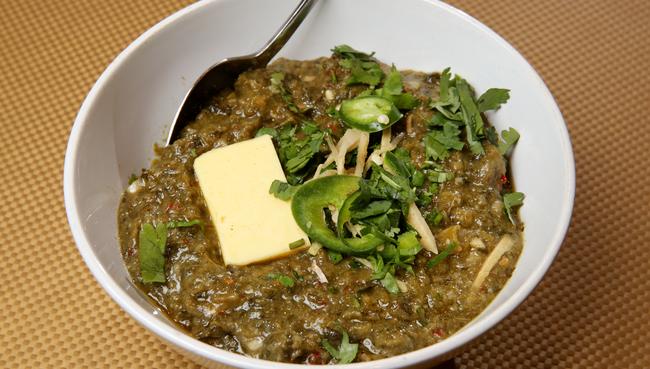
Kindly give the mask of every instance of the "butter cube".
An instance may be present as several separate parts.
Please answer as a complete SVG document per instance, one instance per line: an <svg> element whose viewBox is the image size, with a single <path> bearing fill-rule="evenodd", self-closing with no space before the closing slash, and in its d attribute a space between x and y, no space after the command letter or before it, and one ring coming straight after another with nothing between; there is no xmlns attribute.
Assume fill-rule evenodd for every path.
<svg viewBox="0 0 650 369"><path fill-rule="evenodd" d="M259 137L209 151L195 159L194 170L218 235L223 261L228 265L245 265L282 257L304 248L289 249L289 244L301 239L305 239L305 246L309 243L308 237L297 225L292 215L290 202L278 199L268 192L273 180L287 181L269 135L264 135Z"/></svg>

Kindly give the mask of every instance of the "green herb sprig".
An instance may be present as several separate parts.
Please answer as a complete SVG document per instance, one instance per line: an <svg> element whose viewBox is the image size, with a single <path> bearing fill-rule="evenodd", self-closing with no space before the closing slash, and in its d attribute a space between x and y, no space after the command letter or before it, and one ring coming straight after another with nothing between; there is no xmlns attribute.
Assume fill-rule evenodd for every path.
<svg viewBox="0 0 650 369"><path fill-rule="evenodd" d="M280 94L281 97L289 110L295 113L299 113L300 111L295 103L294 103L292 95L285 86L283 82L285 78L285 74L281 72L276 72L271 74L270 80L271 84L271 90L272 92Z"/></svg>
<svg viewBox="0 0 650 369"><path fill-rule="evenodd" d="M165 271L165 253L169 229L178 228L185 228L199 225L203 230L203 223L199 220L193 220L189 221L173 221L166 223L160 223L155 225L146 223L142 225L139 234L139 252L141 277L143 283L153 283L155 282L162 283L166 282Z"/></svg>
<svg viewBox="0 0 650 369"><path fill-rule="evenodd" d="M356 358L358 351L358 343L350 343L348 333L344 331L341 331L342 338L339 347L335 348L327 339L323 339L321 343L322 345L327 351L336 361L339 364L345 364L350 363Z"/></svg>
<svg viewBox="0 0 650 369"><path fill-rule="evenodd" d="M503 199L504 207L506 213L510 221L515 225L514 212L514 208L523 205L523 203L525 196L522 192L512 192L511 193L507 193L503 195Z"/></svg>

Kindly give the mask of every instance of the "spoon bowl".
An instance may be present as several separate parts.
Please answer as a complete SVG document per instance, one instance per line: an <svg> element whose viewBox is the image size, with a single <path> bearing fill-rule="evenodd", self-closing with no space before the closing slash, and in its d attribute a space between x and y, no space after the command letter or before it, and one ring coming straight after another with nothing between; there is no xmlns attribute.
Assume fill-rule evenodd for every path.
<svg viewBox="0 0 650 369"><path fill-rule="evenodd" d="M290 16L265 46L257 52L249 55L227 58L214 65L198 78L185 97L170 127L166 143L168 146L177 139L182 129L193 120L215 94L222 89L232 86L239 75L247 70L266 66L270 61L282 48L290 38L305 18L317 0L301 0Z"/></svg>

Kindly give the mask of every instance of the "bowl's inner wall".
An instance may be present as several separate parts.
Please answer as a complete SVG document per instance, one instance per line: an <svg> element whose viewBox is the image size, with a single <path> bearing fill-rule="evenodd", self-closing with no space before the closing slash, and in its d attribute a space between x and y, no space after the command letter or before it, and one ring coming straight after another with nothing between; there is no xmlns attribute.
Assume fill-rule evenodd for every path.
<svg viewBox="0 0 650 369"><path fill-rule="evenodd" d="M512 279L475 324L515 294L563 235L566 208L570 203L572 177L569 144L561 116L545 88L523 59L498 39L463 16L444 7L419 0L394 1L390 0L322 0L279 56L297 59L307 59L329 55L331 46L344 43L365 51L375 51L380 60L394 63L400 69L439 71L448 66L466 78L480 93L490 87L502 87L511 89L511 101L498 112L488 115L499 131L512 125L520 132L522 137L515 151L512 166L517 189L527 195L521 215L526 225L524 249ZM120 196L130 175L149 165L153 155L152 146L154 142L162 143L169 125L183 97L195 79L209 66L222 58L249 53L261 46L283 21L294 5L294 1L223 0L206 3L167 24L133 49L128 57L121 56L112 73L99 82L102 88L87 109L86 120L76 122L82 125L74 157L73 190L84 235L101 267L139 306L150 310L154 309L132 285L121 258L117 239L116 212ZM399 18L386 15L399 13Z"/></svg>

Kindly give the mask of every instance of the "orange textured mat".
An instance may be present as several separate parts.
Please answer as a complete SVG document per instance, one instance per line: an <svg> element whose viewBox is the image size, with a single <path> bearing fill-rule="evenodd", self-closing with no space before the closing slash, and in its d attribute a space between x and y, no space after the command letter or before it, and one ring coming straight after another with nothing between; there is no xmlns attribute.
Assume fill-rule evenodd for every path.
<svg viewBox="0 0 650 369"><path fill-rule="evenodd" d="M650 2L639 1L506 1L457 0L451 2L486 23L517 47L542 75L559 102L571 132L577 161L577 193L573 222L559 257L540 286L515 313L454 360L457 368L650 368L650 155ZM197 368L124 314L93 279L77 251L68 229L63 205L62 172L66 142L75 114L86 93L107 64L143 31L190 1L6 0L0 1L0 130L3 145L0 158L0 368Z"/></svg>

